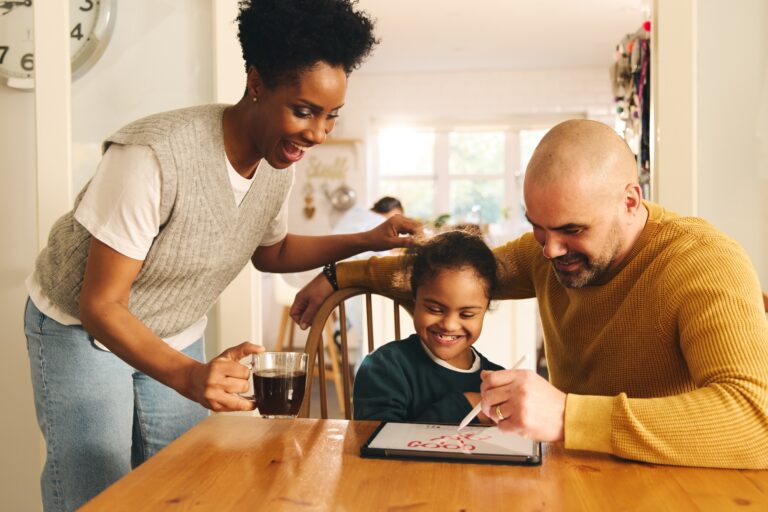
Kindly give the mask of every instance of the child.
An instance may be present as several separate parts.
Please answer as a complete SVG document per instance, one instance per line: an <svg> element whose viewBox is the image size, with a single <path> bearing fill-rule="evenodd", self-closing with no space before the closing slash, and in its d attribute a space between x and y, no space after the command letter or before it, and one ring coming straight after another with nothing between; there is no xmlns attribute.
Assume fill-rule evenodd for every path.
<svg viewBox="0 0 768 512"><path fill-rule="evenodd" d="M480 399L481 370L498 370L502 368L489 361L472 347L481 332L483 319L489 305L491 295L497 284L495 256L480 237L461 231L448 231L410 249L406 259L411 287L415 302L413 317L416 333L404 340L386 344L365 358L355 380L353 396L354 418L410 422L459 423ZM479 420L487 420L484 415Z"/></svg>

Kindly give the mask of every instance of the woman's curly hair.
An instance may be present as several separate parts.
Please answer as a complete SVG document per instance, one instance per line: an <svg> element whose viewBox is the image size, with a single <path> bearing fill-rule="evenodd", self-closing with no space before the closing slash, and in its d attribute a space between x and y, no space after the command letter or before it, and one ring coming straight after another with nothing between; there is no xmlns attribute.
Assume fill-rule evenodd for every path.
<svg viewBox="0 0 768 512"><path fill-rule="evenodd" d="M301 73L322 61L334 66L341 66L348 75L361 64L378 42L373 33L374 22L365 12L356 10L357 0L241 0L239 5L238 34L247 71L250 66L255 66L265 84L269 88L297 81Z"/></svg>
<svg viewBox="0 0 768 512"><path fill-rule="evenodd" d="M419 286L433 278L441 271L446 269L455 270L471 268L479 279L484 282L486 295L490 299L498 285L497 268L497 263L493 252L480 235L466 230L455 229L450 231L443 232L407 248L405 262L405 275L410 285L411 291L414 297Z"/></svg>

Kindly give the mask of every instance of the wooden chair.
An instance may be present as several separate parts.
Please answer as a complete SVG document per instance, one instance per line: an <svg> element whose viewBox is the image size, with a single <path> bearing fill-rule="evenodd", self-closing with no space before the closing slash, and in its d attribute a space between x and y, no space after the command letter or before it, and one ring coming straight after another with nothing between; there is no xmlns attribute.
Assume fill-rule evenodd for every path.
<svg viewBox="0 0 768 512"><path fill-rule="evenodd" d="M295 296L300 288L289 283L283 275L276 273L273 277L273 298L282 308L278 334L274 350L279 352L285 350L294 351L294 340L295 324L291 319L289 313ZM343 400L343 392L339 361L340 360L337 348L333 342L326 345L331 372L325 377L334 382L337 397L340 404ZM326 334L330 339L333 335L334 319L331 315L325 325Z"/></svg>
<svg viewBox="0 0 768 512"><path fill-rule="evenodd" d="M327 347L335 346L332 336L328 334L326 327L333 317L334 312L338 311L339 325L346 326L346 314L345 301L353 297L365 295L366 326L368 351L374 351L374 332L372 308L372 290L360 287L351 287L336 291L326 299L320 307L311 325L304 351L308 354L307 382L304 399L298 417L309 417L312 388L312 377L316 368L319 375L320 416L324 419L328 419L327 394L324 386L326 363L324 359ZM342 385L343 393L340 401L341 409L346 419L352 419L351 388L352 378L346 329L341 329L340 372L342 376ZM399 310L402 306L410 315L409 307L393 297L384 296L393 301L394 315L394 339L401 339Z"/></svg>

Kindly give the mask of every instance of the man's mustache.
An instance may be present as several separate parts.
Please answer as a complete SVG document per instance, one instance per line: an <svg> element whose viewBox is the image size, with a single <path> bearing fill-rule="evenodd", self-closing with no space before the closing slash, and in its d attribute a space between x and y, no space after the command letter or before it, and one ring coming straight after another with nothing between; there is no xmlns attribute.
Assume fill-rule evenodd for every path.
<svg viewBox="0 0 768 512"><path fill-rule="evenodd" d="M584 255L580 253L576 252L569 252L564 255L554 258L549 259L552 262L558 262L562 264L569 264L578 261L589 262L588 258Z"/></svg>

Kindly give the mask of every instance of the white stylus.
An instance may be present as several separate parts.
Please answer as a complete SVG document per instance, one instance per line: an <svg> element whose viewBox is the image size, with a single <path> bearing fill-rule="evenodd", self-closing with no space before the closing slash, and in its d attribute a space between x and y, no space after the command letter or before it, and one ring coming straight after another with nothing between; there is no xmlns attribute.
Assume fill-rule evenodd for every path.
<svg viewBox="0 0 768 512"><path fill-rule="evenodd" d="M457 429L459 431L466 427L479 413L481 409L482 402L478 402L475 406L464 418L460 423ZM510 369L516 369L525 361L526 357L524 354Z"/></svg>

